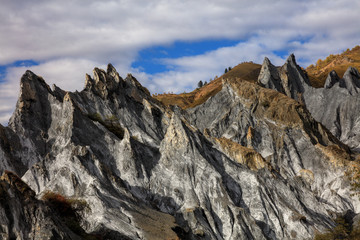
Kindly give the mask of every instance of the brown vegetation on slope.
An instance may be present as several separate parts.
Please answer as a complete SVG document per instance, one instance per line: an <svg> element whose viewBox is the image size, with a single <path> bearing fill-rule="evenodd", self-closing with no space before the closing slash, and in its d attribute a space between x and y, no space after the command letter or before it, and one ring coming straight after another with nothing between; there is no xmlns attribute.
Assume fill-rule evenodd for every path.
<svg viewBox="0 0 360 240"><path fill-rule="evenodd" d="M222 87L222 79L232 79L236 78L250 82L256 82L261 69L261 65L250 62L245 62L238 65L220 77L215 79L208 84L189 93L175 94L164 94L154 95L155 98L166 105L177 105L184 109L194 107L205 102L206 100L220 91ZM306 69L310 82L313 87L323 87L327 76L331 70L335 70L341 78L349 66L351 66L360 69L360 46L357 46L352 49L349 49L342 53L335 55L331 54L324 60L319 59L315 65L309 65Z"/></svg>
<svg viewBox="0 0 360 240"><path fill-rule="evenodd" d="M348 49L342 53L336 55L330 54L327 58L323 60L319 59L315 65L311 65L306 68L310 81L311 85L315 87L323 87L327 76L334 69L341 78L349 66L351 66L360 69L360 46L357 46L352 49Z"/></svg>
<svg viewBox="0 0 360 240"><path fill-rule="evenodd" d="M226 73L220 77L215 79L209 83L200 88L198 88L193 91L189 93L175 94L164 94L154 95L154 98L166 105L177 105L183 109L190 108L194 107L203 103L209 98L219 92L222 88L222 79L227 78L231 79L236 78L247 81L252 82L256 82L261 68L261 65L250 62L245 62L236 66L230 71Z"/></svg>
<svg viewBox="0 0 360 240"><path fill-rule="evenodd" d="M214 138L215 141L219 144L222 149L229 157L233 159L237 162L239 163L247 166L252 170L256 171L265 167L268 167L270 170L270 166L260 154L253 149L246 147L243 146L226 138L222 137L223 138Z"/></svg>
<svg viewBox="0 0 360 240"><path fill-rule="evenodd" d="M230 85L241 99L243 105L248 105L247 108L252 109L253 113L258 116L275 122L284 126L294 128L299 127L305 130L314 145L318 143L326 148L326 151L331 151L333 156L347 156L346 153L349 153L349 148L332 135L322 124L315 121L304 105L289 97L274 90L260 87L259 85L242 81L238 81L234 79L224 79L224 84ZM340 149L328 147L335 144L338 145Z"/></svg>
<svg viewBox="0 0 360 240"><path fill-rule="evenodd" d="M250 62L245 62L238 65L220 77L215 79L208 84L189 93L175 94L163 94L153 95L153 97L166 105L177 105L184 109L194 107L205 102L206 100L220 91L222 87L222 79L234 79L236 78L250 82L256 82L261 69L261 65ZM324 60L319 59L315 65L309 65L306 69L310 82L313 87L323 87L327 76L331 70L335 70L341 78L349 66L351 66L360 69L360 46L357 46L352 49L349 49L342 53L335 55L331 54Z"/></svg>

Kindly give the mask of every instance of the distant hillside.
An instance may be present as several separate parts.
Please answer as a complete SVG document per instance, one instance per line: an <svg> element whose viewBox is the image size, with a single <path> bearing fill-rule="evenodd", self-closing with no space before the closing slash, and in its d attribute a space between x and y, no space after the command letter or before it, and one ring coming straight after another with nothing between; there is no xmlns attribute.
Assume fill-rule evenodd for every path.
<svg viewBox="0 0 360 240"><path fill-rule="evenodd" d="M215 79L201 88L198 88L189 93L175 94L162 94L152 96L166 105L177 105L184 109L191 108L203 103L210 97L214 95L220 91L222 87L222 79L232 79L237 78L254 83L257 81L262 65L251 62L245 62L236 66L230 71ZM342 53L335 55L331 54L324 60L319 59L315 65L313 64L307 67L306 71L310 80L311 85L318 88L324 85L326 78L330 71L335 70L340 77L342 77L347 68L351 66L360 69L360 46L357 46L352 49L349 49Z"/></svg>
<svg viewBox="0 0 360 240"><path fill-rule="evenodd" d="M193 91L189 93L175 94L163 94L155 95L154 97L161 102L166 105L177 105L184 109L191 108L203 103L210 97L214 95L219 92L222 88L222 79L232 79L237 78L254 83L257 79L262 65L249 62L244 62L234 67L234 68L218 78L215 79L201 88L198 88Z"/></svg>
<svg viewBox="0 0 360 240"><path fill-rule="evenodd" d="M310 81L311 85L315 87L323 87L325 82L326 78L330 71L335 70L341 78L345 72L347 68L351 66L360 69L360 46L357 46L352 49L348 49L344 52L336 55L330 54L325 60L319 59L315 65L313 64L306 68Z"/></svg>

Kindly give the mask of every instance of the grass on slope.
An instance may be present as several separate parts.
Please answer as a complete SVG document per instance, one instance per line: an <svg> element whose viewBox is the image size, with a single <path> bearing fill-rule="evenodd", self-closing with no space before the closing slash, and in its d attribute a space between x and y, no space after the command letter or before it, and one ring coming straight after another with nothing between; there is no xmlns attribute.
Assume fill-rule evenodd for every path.
<svg viewBox="0 0 360 240"><path fill-rule="evenodd" d="M256 82L261 68L261 65L250 62L245 62L236 66L230 71L226 73L220 77L212 81L206 85L193 91L189 93L175 94L164 94L154 95L154 97L161 102L166 105L177 105L182 108L185 109L194 107L203 103L209 98L219 92L222 88L222 79L228 79L239 78L246 81L252 82Z"/></svg>
<svg viewBox="0 0 360 240"><path fill-rule="evenodd" d="M222 79L239 79L254 83L256 82L261 69L261 65L250 62L245 62L238 65L231 70L220 77L212 81L208 84L189 93L175 94L165 94L153 95L153 97L166 105L177 105L182 108L185 109L194 107L203 103L210 97L214 95L220 91L222 87ZM336 55L332 55L332 54L323 60L319 59L316 65L311 65L305 69L313 87L323 87L327 76L331 70L335 70L341 78L349 66L355 67L360 69L360 46L357 46L352 49Z"/></svg>
<svg viewBox="0 0 360 240"><path fill-rule="evenodd" d="M347 69L347 68L351 66L360 69L360 46L357 46L352 49L349 49L344 52L340 54L335 55L331 54L327 58L323 60L319 59L315 66L313 64L306 68L310 81L311 85L315 87L323 87L325 82L326 78L330 71L335 70L341 78Z"/></svg>

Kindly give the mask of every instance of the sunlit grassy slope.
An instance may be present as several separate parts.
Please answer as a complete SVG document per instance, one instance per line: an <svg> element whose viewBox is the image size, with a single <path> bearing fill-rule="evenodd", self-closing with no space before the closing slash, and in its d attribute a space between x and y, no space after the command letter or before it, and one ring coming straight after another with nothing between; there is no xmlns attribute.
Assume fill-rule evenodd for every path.
<svg viewBox="0 0 360 240"><path fill-rule="evenodd" d="M349 49L344 52L340 54L335 55L331 54L325 60L319 59L316 64L308 66L306 69L312 86L317 87L323 87L325 82L326 78L330 71L335 70L341 78L349 66L355 67L360 70L360 46L357 46L352 49Z"/></svg>
<svg viewBox="0 0 360 240"><path fill-rule="evenodd" d="M220 91L222 87L222 78L236 78L247 81L254 82L257 80L261 67L261 65L250 62L245 62L236 66L230 71L226 73L220 77L212 81L206 85L201 88L196 89L190 93L174 94L161 94L154 96L157 100L161 101L164 105L177 105L184 109L191 108L203 103L210 97L214 95Z"/></svg>
<svg viewBox="0 0 360 240"><path fill-rule="evenodd" d="M154 96L154 97L166 105L177 105L184 109L194 107L205 102L210 97L214 95L220 91L222 87L222 79L231 79L235 78L243 81L256 82L262 65L251 62L245 62L236 66L232 70L217 78L201 88L196 89L190 93L174 94L161 94ZM360 46L357 46L352 49L351 48L340 54L334 55L330 55L324 60L318 60L316 64L313 64L306 68L306 71L309 77L311 85L315 87L323 87L327 76L331 70L335 70L341 78L349 65L360 69Z"/></svg>

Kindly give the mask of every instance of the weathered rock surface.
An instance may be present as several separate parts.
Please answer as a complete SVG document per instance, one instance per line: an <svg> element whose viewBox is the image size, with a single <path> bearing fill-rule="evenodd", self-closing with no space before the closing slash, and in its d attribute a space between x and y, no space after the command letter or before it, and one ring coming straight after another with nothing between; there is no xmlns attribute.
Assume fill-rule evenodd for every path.
<svg viewBox="0 0 360 240"><path fill-rule="evenodd" d="M350 67L340 80L335 71L330 72L325 83L324 88L314 88L310 86L308 78L300 67L296 63L295 58L292 54L283 66L278 69L273 66L268 59L265 58L259 78L258 83L262 86L276 90L288 96L305 104L307 108L315 119L320 122L333 133L333 135L349 146L353 151L360 152L360 103L359 99L360 79L360 75L357 69Z"/></svg>
<svg viewBox="0 0 360 240"><path fill-rule="evenodd" d="M224 82L222 91L204 104L189 111L189 117L192 123L216 138L225 138L244 146L250 146L265 159L270 167L269 171L273 174L273 178L263 176L261 171L257 173L257 183L252 182L252 186L265 186L267 195L263 194L261 189L246 187L241 188L245 202L251 202L250 211L256 212L255 219L266 224L274 231L277 238L290 238L295 235L299 238L310 238L312 234L306 226L314 226L319 229L327 224L331 224L331 212L340 212L351 209L359 212L359 201L355 198L349 198L350 193L344 185L347 181L344 173L349 156L347 147L343 145L326 129L312 118L309 112L299 103L275 91L262 88L253 84L229 80ZM284 213L290 213L294 216L305 216L308 225L296 221L296 217L292 218ZM277 210L273 216L266 206L271 204L273 200ZM252 194L245 194L251 188ZM342 188L335 187L343 184ZM252 210L253 205L258 206ZM291 200L292 195L296 196Z"/></svg>
<svg viewBox="0 0 360 240"><path fill-rule="evenodd" d="M316 121L302 104L274 90L263 88L255 84L224 80L222 90L203 104L185 111L177 107L167 108L151 97L149 92L130 74L123 80L111 64L106 71L95 68L93 78L87 75L84 90L80 92L66 92L55 86L52 90L43 79L28 71L21 79L21 91L17 107L7 127L1 127L0 170L11 169L19 174L39 198L48 191L59 193L65 196L86 201L89 210L81 212L81 226L86 232L95 234L105 232L108 239L311 239L315 232L334 226L333 216L349 211L358 212L360 207L358 199L351 195L349 181L344 173L352 163L350 149L343 144L321 124ZM300 100L307 87L304 72L297 72L295 60L292 56L280 72L266 59L268 70L262 70L262 84ZM10 222L0 220L0 224L9 229ZM34 220L34 216L25 216L30 221ZM284 77L288 73L297 78Z"/></svg>
<svg viewBox="0 0 360 240"><path fill-rule="evenodd" d="M35 239L39 240L46 239L82 239L72 232L56 215L46 204L40 201L35 198L35 192L28 187L21 179L11 172L6 172L1 176L0 181L0 239Z"/></svg>

